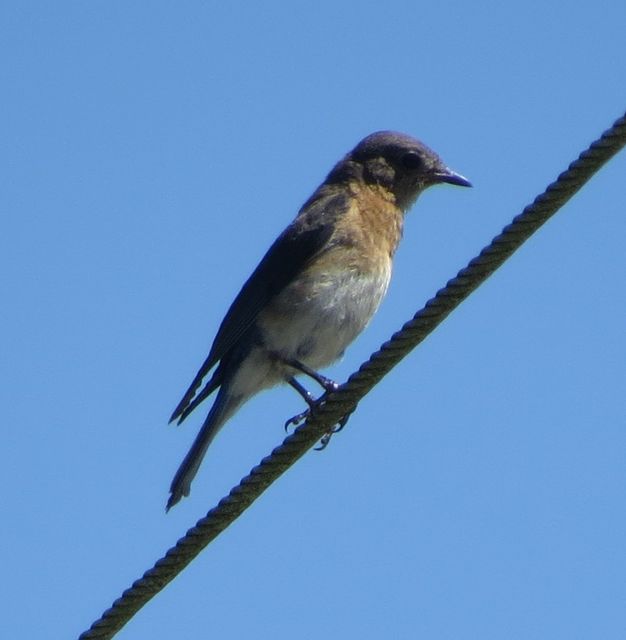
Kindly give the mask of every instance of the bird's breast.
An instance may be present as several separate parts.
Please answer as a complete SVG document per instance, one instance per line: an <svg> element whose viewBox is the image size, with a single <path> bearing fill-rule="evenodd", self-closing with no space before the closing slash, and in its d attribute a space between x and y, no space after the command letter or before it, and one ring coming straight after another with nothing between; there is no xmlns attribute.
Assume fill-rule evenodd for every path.
<svg viewBox="0 0 626 640"><path fill-rule="evenodd" d="M271 301L258 317L257 323L262 333L265 348L284 359L296 359L315 369L327 366L341 356L346 348L366 326L377 309L388 288L392 269L392 258L402 234L403 215L389 195L362 185L350 185L350 205L336 222L332 235L327 244L297 277Z"/></svg>
<svg viewBox="0 0 626 640"><path fill-rule="evenodd" d="M326 366L340 357L346 348L365 327L378 307L388 287L391 274L391 259L380 260L376 268L363 270L349 264L341 264L340 256L325 255L307 269L286 288L259 316L258 322L263 334L266 347L285 358L295 358L316 369Z"/></svg>
<svg viewBox="0 0 626 640"><path fill-rule="evenodd" d="M352 199L346 213L338 223L334 235L334 241L353 248L361 265L369 264L371 268L375 268L378 262L386 258L392 258L397 248L402 236L404 217L402 210L395 204L395 200L392 194L379 187L367 186L360 183L351 184Z"/></svg>

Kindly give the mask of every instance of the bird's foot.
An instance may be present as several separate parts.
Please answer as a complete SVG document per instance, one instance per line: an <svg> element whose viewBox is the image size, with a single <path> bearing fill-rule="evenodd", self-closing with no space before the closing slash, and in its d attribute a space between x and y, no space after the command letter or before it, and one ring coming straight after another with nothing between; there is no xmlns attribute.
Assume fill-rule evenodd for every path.
<svg viewBox="0 0 626 640"><path fill-rule="evenodd" d="M338 390L339 384L308 366L298 360L292 359L290 360L286 360L285 363L300 372L308 376L314 380L328 393Z"/></svg>
<svg viewBox="0 0 626 640"><path fill-rule="evenodd" d="M311 412L312 407L305 410L293 416L286 421L284 425L285 432L289 431L290 427L296 427L304 421L308 417Z"/></svg>
<svg viewBox="0 0 626 640"><path fill-rule="evenodd" d="M333 435L339 432L344 428L353 412L355 412L353 408L349 413L345 414L331 429L322 436L319 446L314 449L317 451L321 451L325 449L328 445Z"/></svg>
<svg viewBox="0 0 626 640"><path fill-rule="evenodd" d="M333 380L325 376L318 374L317 381L327 393L323 395L337 391L340 385Z"/></svg>
<svg viewBox="0 0 626 640"><path fill-rule="evenodd" d="M304 421L320 406L325 402L325 398L328 392L323 395L316 401L310 404L308 409L292 417L286 421L284 426L286 433L290 427L297 427ZM345 414L331 429L321 437L320 444L315 450L324 450L329 443L332 436L342 430L345 426L354 410L353 408L349 413ZM339 386L334 383L335 387L334 391Z"/></svg>

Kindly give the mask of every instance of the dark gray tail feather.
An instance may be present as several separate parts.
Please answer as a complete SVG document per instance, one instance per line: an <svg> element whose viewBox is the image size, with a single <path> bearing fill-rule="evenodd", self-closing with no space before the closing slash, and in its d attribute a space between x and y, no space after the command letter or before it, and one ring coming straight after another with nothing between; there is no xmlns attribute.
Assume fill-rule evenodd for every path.
<svg viewBox="0 0 626 640"><path fill-rule="evenodd" d="M176 420L177 424L181 424L188 415L205 399L217 388L223 383L223 366L220 362L220 364L213 374L211 378L205 385L201 392L194 397L198 389L202 383L202 378L205 374L204 367L199 372L191 385L169 419L169 424Z"/></svg>
<svg viewBox="0 0 626 640"><path fill-rule="evenodd" d="M170 496L167 503L166 512L184 497L189 495L191 483L197 472L205 454L211 442L221 427L234 413L245 399L241 396L233 396L227 387L221 387L209 413L191 448L185 457L175 475L170 488Z"/></svg>

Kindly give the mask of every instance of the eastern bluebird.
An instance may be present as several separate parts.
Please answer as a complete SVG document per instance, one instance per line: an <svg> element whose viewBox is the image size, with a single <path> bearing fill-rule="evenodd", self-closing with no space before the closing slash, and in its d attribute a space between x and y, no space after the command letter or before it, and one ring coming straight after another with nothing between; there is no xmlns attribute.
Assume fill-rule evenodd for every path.
<svg viewBox="0 0 626 640"><path fill-rule="evenodd" d="M304 374L313 377L327 392L337 385L316 371L341 357L345 349L366 326L386 293L392 270L392 259L402 235L404 215L424 189L439 182L471 187L469 180L448 168L434 152L418 140L401 133L382 131L367 136L333 168L325 180L302 207L294 220L273 243L232 304L220 326L208 356L169 420L180 423L215 390L217 396L191 448L179 468L171 484L167 510L189 493L191 483L214 436L243 403L260 391L285 382L297 390L311 407L316 406L313 397L294 376ZM199 391L205 377L215 367L213 374Z"/></svg>

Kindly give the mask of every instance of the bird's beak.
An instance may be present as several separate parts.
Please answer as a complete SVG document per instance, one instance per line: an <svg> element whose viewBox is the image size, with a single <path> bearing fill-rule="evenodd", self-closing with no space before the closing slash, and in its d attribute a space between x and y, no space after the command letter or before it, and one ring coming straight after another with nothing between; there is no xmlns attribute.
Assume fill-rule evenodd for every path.
<svg viewBox="0 0 626 640"><path fill-rule="evenodd" d="M468 187L472 187L471 182L466 178L460 174L455 172L447 167L443 167L443 169L437 171L433 176L436 182L442 182L460 186Z"/></svg>

